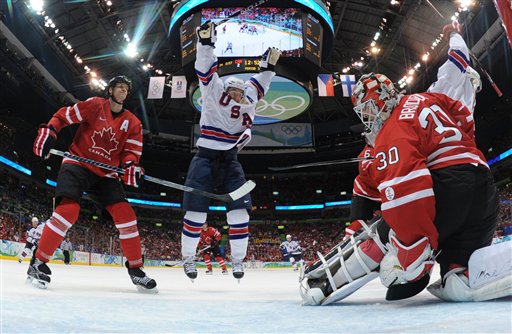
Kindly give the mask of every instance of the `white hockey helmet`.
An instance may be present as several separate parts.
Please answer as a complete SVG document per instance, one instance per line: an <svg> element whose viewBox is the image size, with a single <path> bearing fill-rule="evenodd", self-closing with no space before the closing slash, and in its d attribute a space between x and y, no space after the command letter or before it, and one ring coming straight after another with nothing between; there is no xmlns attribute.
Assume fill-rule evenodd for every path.
<svg viewBox="0 0 512 334"><path fill-rule="evenodd" d="M287 241L291 241L292 240L292 236L288 234L287 236L286 234L286 237Z"/></svg>
<svg viewBox="0 0 512 334"><path fill-rule="evenodd" d="M39 223L39 219L37 217L33 217L31 220L32 223L36 222L34 223Z"/></svg>
<svg viewBox="0 0 512 334"><path fill-rule="evenodd" d="M229 87L230 88L234 88L239 89L245 92L245 88L246 86L244 81L236 77L232 76L229 76L224 82L224 90L227 91Z"/></svg>

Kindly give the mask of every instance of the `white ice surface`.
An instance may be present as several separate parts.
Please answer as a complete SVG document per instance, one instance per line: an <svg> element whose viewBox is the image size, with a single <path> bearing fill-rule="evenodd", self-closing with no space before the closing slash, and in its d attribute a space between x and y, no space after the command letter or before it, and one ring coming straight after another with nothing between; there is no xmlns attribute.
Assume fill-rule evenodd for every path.
<svg viewBox="0 0 512 334"><path fill-rule="evenodd" d="M377 333L512 333L512 298L506 298L496 301L476 303L443 303L425 291L410 299L392 302L385 302L385 290L378 279L371 282L341 303L323 307L302 306L298 290L298 274L290 269L260 270L248 270L239 285L232 275L223 276L217 268L212 276L206 276L200 268L198 279L193 283L186 277L181 268L146 268L146 272L157 281L160 292L155 295L139 294L130 280L124 267L94 267L74 265L51 264L52 281L47 290L41 290L25 284L27 261L20 265L17 261L1 260L1 333L133 333L177 332L198 333Z"/></svg>

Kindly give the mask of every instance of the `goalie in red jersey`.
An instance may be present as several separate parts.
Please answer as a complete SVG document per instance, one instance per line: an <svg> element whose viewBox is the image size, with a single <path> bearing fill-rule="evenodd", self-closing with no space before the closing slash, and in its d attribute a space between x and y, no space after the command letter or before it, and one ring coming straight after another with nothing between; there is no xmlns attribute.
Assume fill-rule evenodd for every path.
<svg viewBox="0 0 512 334"><path fill-rule="evenodd" d="M222 256L219 248L219 244L221 239L221 234L216 228L209 226L205 222L200 234L200 239L198 247L199 249L199 255L202 255L204 260L207 267L206 275L210 275L213 273L212 269L211 258L213 257L219 264L222 270L222 274L227 275L228 273L224 258Z"/></svg>
<svg viewBox="0 0 512 334"><path fill-rule="evenodd" d="M143 262L135 212L128 203L121 181L130 186L138 187L145 172L139 164L143 145L141 121L123 106L131 87L131 82L126 76L116 76L108 82L108 98L93 97L68 107L62 107L53 116L48 123L40 126L32 149L36 155L44 159L48 158L62 128L74 124L80 124L69 150L71 154L124 168L126 173L122 176L109 171L64 157L58 176L55 196L58 203L50 220L45 226L39 243L39 247L29 267L27 274L34 284L41 288L46 288L50 280L51 271L47 265L55 250L59 246L67 232L77 220L79 213L81 196L85 191L94 200L104 206L113 218L116 227L119 231L119 240L126 259L126 266L131 279L140 291L157 292L155 280L148 277L142 270Z"/></svg>

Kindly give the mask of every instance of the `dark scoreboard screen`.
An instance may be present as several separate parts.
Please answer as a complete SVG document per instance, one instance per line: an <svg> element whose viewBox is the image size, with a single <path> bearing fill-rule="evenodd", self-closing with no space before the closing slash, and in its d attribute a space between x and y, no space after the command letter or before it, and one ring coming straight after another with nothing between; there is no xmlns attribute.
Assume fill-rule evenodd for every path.
<svg viewBox="0 0 512 334"><path fill-rule="evenodd" d="M303 23L304 39L304 50L305 58L309 60L318 66L321 66L321 55L323 36L323 28L320 23L315 17L308 13L304 13Z"/></svg>
<svg viewBox="0 0 512 334"><path fill-rule="evenodd" d="M200 13L195 13L197 14L193 14L184 20L180 28L181 50L182 61L182 65L188 64L190 62L195 60L196 54L196 35L195 31L196 27L200 25L200 19L201 21Z"/></svg>
<svg viewBox="0 0 512 334"><path fill-rule="evenodd" d="M236 59L220 62L219 61L218 68L218 72L221 77L225 75L234 73L251 72L259 72L259 67L260 59L254 59L236 58Z"/></svg>

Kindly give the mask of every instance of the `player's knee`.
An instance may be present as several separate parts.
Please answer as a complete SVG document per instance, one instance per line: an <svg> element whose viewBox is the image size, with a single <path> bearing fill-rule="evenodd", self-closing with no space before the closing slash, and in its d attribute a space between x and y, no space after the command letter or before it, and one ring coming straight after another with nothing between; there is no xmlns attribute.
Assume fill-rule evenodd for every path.
<svg viewBox="0 0 512 334"><path fill-rule="evenodd" d="M236 224L242 222L248 222L250 217L249 216L247 209L236 209L230 211L226 213L228 224L232 222Z"/></svg>
<svg viewBox="0 0 512 334"><path fill-rule="evenodd" d="M115 222L116 226L122 223L130 222L135 221L136 223L136 215L132 207L126 202L119 202L106 206L107 211L109 212Z"/></svg>

